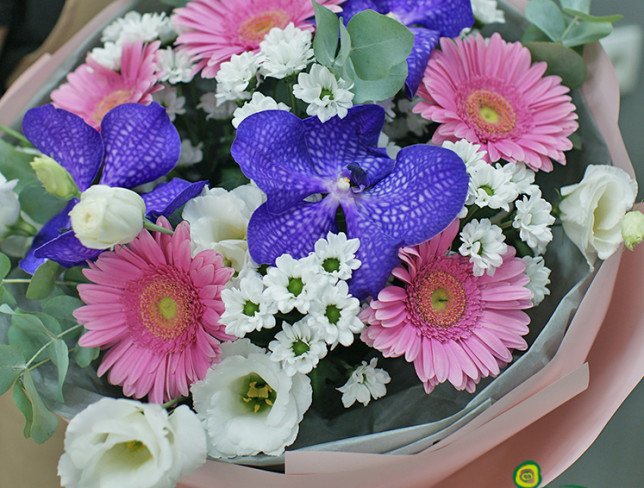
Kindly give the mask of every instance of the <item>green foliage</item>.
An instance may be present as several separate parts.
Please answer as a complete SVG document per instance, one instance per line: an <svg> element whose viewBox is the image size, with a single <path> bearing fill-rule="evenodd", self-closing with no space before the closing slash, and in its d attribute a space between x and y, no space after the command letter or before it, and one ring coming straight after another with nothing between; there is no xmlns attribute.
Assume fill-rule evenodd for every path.
<svg viewBox="0 0 644 488"><path fill-rule="evenodd" d="M353 17L346 28L336 15L329 10L314 3L317 27L314 43L314 50L317 62L329 68L335 75L353 83L354 103L375 102L386 99L394 95L403 87L407 74L407 65L406 60L411 50L414 38L409 29L394 19L369 10L361 12Z"/></svg>
<svg viewBox="0 0 644 488"><path fill-rule="evenodd" d="M54 289L56 280L60 274L61 268L58 264L53 261L47 261L39 267L33 276L26 293L26 297L31 300L41 300L49 296Z"/></svg>
<svg viewBox="0 0 644 488"><path fill-rule="evenodd" d="M174 8L180 7L184 7L188 2L190 0L161 0L161 2Z"/></svg>
<svg viewBox="0 0 644 488"><path fill-rule="evenodd" d="M83 347L79 345L74 352L74 360L79 367L84 368L88 367L94 360L98 358L100 353L100 349L96 348L91 348Z"/></svg>
<svg viewBox="0 0 644 488"><path fill-rule="evenodd" d="M0 345L0 395L1 395L8 391L21 374L23 373L26 368L26 361L24 357L16 347L9 345Z"/></svg>
<svg viewBox="0 0 644 488"><path fill-rule="evenodd" d="M23 188L19 195L21 209L29 215L34 220L39 223L43 224L61 211L67 202L53 196L46 192L40 183L30 183Z"/></svg>
<svg viewBox="0 0 644 488"><path fill-rule="evenodd" d="M0 138L0 172L9 180L17 179L19 180L15 190L19 192L26 186L32 183L38 183L35 174L31 168L30 163L33 158L33 155L26 154L17 150L11 145Z"/></svg>
<svg viewBox="0 0 644 488"><path fill-rule="evenodd" d="M8 275L11 270L11 262L9 258L5 254L1 253L0 254L0 280L3 280Z"/></svg>
<svg viewBox="0 0 644 488"><path fill-rule="evenodd" d="M558 43L546 42L526 42L525 46L530 50L533 61L545 61L548 65L547 74L560 76L564 84L573 89L582 85L587 77L587 68L583 59L577 52Z"/></svg>
<svg viewBox="0 0 644 488"><path fill-rule="evenodd" d="M49 439L55 431L58 423L57 417L51 412L47 408L41 398L34 384L31 374L26 371L14 385L14 400L17 406L25 417L26 422L24 430L25 437L31 437L36 443L42 443Z"/></svg>

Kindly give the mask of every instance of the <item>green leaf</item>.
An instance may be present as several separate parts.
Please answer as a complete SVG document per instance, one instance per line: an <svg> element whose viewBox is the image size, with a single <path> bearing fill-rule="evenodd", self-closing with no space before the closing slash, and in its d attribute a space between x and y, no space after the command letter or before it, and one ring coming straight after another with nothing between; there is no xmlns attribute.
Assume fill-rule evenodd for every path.
<svg viewBox="0 0 644 488"><path fill-rule="evenodd" d="M79 367L84 368L88 367L95 359L97 359L100 353L100 349L96 348L91 348L83 347L79 345L74 352L74 359L76 363Z"/></svg>
<svg viewBox="0 0 644 488"><path fill-rule="evenodd" d="M591 0L560 0L561 5L563 10L569 9L579 11L589 15L590 11L591 5Z"/></svg>
<svg viewBox="0 0 644 488"><path fill-rule="evenodd" d="M2 280L8 275L11 270L11 262L9 258L5 254L1 253L0 254L0 280Z"/></svg>
<svg viewBox="0 0 644 488"><path fill-rule="evenodd" d="M607 22L612 24L619 21L623 19L623 15L618 14L606 16L594 16L577 10L569 9L564 8L563 11L568 14L572 16L588 22L594 23L598 23Z"/></svg>
<svg viewBox="0 0 644 488"><path fill-rule="evenodd" d="M607 22L580 22L570 29L562 42L565 47L575 47L595 42L607 36L612 32L613 28L612 24Z"/></svg>
<svg viewBox="0 0 644 488"><path fill-rule="evenodd" d="M394 19L370 10L365 10L352 17L348 24L347 28L352 43L350 55L356 75L362 80L369 81L381 80L389 77L391 70L398 67L410 54L414 40L414 36L408 28Z"/></svg>
<svg viewBox="0 0 644 488"><path fill-rule="evenodd" d="M31 437L36 443L43 443L51 437L57 428L58 422L57 417L47 409L40 396L34 384L30 373L26 372L21 379L16 385L21 387L22 393L20 400L22 407L18 405L24 415L26 409L24 404L27 402L31 405L31 416L25 415L26 420L25 433L25 437ZM14 400L16 399L15 386L14 388Z"/></svg>
<svg viewBox="0 0 644 488"><path fill-rule="evenodd" d="M338 32L340 21L337 15L327 8L320 5L314 0L313 4L315 12L316 28L315 37L313 43L314 52L317 62L330 68L335 60L338 43Z"/></svg>
<svg viewBox="0 0 644 488"><path fill-rule="evenodd" d="M43 312L53 317L59 321L64 331L78 323L73 316L73 312L80 307L84 305L82 301L75 297L64 295L60 295L49 299L43 302L42 305Z"/></svg>
<svg viewBox="0 0 644 488"><path fill-rule="evenodd" d="M347 61L351 53L352 44L351 39L349 33L346 28L342 22L340 22L340 49L335 61L334 66L338 68L342 67Z"/></svg>
<svg viewBox="0 0 644 488"><path fill-rule="evenodd" d="M161 0L161 2L165 4L176 8L177 7L183 7L187 4L189 0Z"/></svg>
<svg viewBox="0 0 644 488"><path fill-rule="evenodd" d="M531 0L526 7L525 14L526 18L546 34L552 41L559 41L566 28L566 21L564 16L557 4L552 0Z"/></svg>
<svg viewBox="0 0 644 488"><path fill-rule="evenodd" d="M64 382L68 371L69 363L69 352L66 343L62 340L57 340L48 347L48 354L52 362L56 367L58 375L58 382L56 392L56 400L62 403L64 402L63 392L62 391Z"/></svg>
<svg viewBox="0 0 644 488"><path fill-rule="evenodd" d="M51 294L54 288L56 280L60 273L61 267L53 261L47 261L37 269L26 292L26 297L31 300L42 300Z"/></svg>
<svg viewBox="0 0 644 488"><path fill-rule="evenodd" d="M564 84L573 89L582 85L587 76L587 70L586 65L582 57L575 51L566 47L559 43L541 42L529 42L524 45L530 50L533 61L545 61L548 65L547 74L560 76Z"/></svg>
<svg viewBox="0 0 644 488"><path fill-rule="evenodd" d="M0 303L5 304L6 304L11 307L16 307L17 303L15 299L9 290L4 286L0 285Z"/></svg>
<svg viewBox="0 0 644 488"><path fill-rule="evenodd" d="M69 268L65 270L64 275L64 280L77 283L90 283L83 273L83 270L87 268L82 266L76 266L78 267ZM236 169L241 175L241 171L237 168Z"/></svg>
<svg viewBox="0 0 644 488"><path fill-rule="evenodd" d="M14 346L2 344L0 347L0 395L1 395L8 391L26 367L26 360L19 350Z"/></svg>
<svg viewBox="0 0 644 488"><path fill-rule="evenodd" d="M63 209L67 202L53 196L46 192L40 183L31 183L24 188L20 193L19 198L22 210L28 214L35 221L42 224L49 220Z"/></svg>
<svg viewBox="0 0 644 488"><path fill-rule="evenodd" d="M583 140L579 131L577 131L569 136L570 141L573 143L573 148L577 150L581 150L583 147Z"/></svg>
<svg viewBox="0 0 644 488"><path fill-rule="evenodd" d="M33 155L24 154L16 150L12 145L1 139L0 140L0 172L9 180L17 179L18 183L15 189L18 193L26 186L37 181L35 174L29 164L33 158Z"/></svg>
<svg viewBox="0 0 644 488"><path fill-rule="evenodd" d="M521 39L522 43L539 41L537 42L545 41L549 41L549 37L542 31L539 28L532 24L530 24L525 31Z"/></svg>
<svg viewBox="0 0 644 488"><path fill-rule="evenodd" d="M56 333L49 330L37 316L14 311L8 333L9 344L18 348L25 358L30 359L46 344L50 341L56 339ZM38 362L44 360L48 354L46 349L33 359L33 362Z"/></svg>
<svg viewBox="0 0 644 488"><path fill-rule="evenodd" d="M355 95L353 102L357 104L369 102L377 102L394 96L402 87L407 76L408 67L406 61L391 69L387 77L381 80L371 81L363 80L357 77L353 78L354 84L353 91ZM348 63L346 68L351 69L352 67L351 63Z"/></svg>
<svg viewBox="0 0 644 488"><path fill-rule="evenodd" d="M31 402L25 391L24 387L20 381L19 381L14 384L13 391L13 399L16 406L24 416L25 420L25 424L23 432L25 438L29 438L31 434L31 429L33 422L33 411Z"/></svg>

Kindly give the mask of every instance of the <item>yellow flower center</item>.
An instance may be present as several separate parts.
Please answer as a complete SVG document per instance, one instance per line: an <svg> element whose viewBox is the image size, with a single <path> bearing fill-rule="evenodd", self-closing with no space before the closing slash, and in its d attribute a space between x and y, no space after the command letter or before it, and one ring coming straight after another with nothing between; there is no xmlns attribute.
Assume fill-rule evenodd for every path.
<svg viewBox="0 0 644 488"><path fill-rule="evenodd" d="M275 401L277 394L273 388L265 382L262 377L255 373L251 373L242 380L242 392L241 399L244 405L253 413L260 413L272 407Z"/></svg>
<svg viewBox="0 0 644 488"><path fill-rule="evenodd" d="M130 90L125 90L121 89L110 93L102 99L96 107L92 115L92 119L97 126L101 124L102 120L109 111L116 107L131 101L132 93Z"/></svg>
<svg viewBox="0 0 644 488"><path fill-rule="evenodd" d="M282 10L269 10L252 17L241 24L238 33L240 38L249 43L257 45L262 41L267 33L274 27L283 28L287 26L290 20L289 14Z"/></svg>
<svg viewBox="0 0 644 488"><path fill-rule="evenodd" d="M465 103L465 106L468 117L475 127L479 135L494 136L504 135L509 133L515 129L517 123L515 110L507 99L501 95L495 92L483 89L479 89L470 93Z"/></svg>

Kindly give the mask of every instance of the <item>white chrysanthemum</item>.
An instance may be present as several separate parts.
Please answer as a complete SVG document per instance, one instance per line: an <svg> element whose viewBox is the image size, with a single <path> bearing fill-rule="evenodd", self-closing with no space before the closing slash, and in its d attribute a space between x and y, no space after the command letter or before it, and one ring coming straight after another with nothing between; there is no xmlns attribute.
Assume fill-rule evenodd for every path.
<svg viewBox="0 0 644 488"><path fill-rule="evenodd" d="M336 389L342 393L342 402L345 408L349 408L356 402L362 403L366 407L372 399L376 400L385 396L387 392L385 385L391 382L391 376L383 369L377 367L377 358L372 358L369 364L365 361L353 371L349 379L345 385Z"/></svg>
<svg viewBox="0 0 644 488"><path fill-rule="evenodd" d="M317 272L321 274L326 274L337 280L347 280L351 278L352 272L359 268L361 264L355 257L360 245L359 238L348 239L345 233L336 234L329 232L326 237L318 240L315 245L315 251L311 256L312 264L317 267Z"/></svg>
<svg viewBox="0 0 644 488"><path fill-rule="evenodd" d="M385 148L387 153L388 157L395 160L397 156L402 149L402 148L392 141L389 138L384 132L381 132L378 141L377 145L381 148Z"/></svg>
<svg viewBox="0 0 644 488"><path fill-rule="evenodd" d="M484 24L497 23L505 23L505 16L503 11L498 8L497 0L472 0L472 8L475 18L480 22Z"/></svg>
<svg viewBox="0 0 644 488"><path fill-rule="evenodd" d="M299 424L312 402L312 391L309 378L302 374L288 376L279 363L272 361L265 350L254 345L247 338L222 344L221 362L211 367L203 380L192 385L191 389L195 410L206 427L208 440L208 453L215 458L226 458L264 453L275 456L281 455L286 447L294 442L299 432Z"/></svg>
<svg viewBox="0 0 644 488"><path fill-rule="evenodd" d="M311 301L315 300L318 289L328 284L328 278L324 275L319 274L317 267L311 258L296 260L287 253L277 258L275 267L269 268L263 282L267 288L266 292L269 297L276 302L281 313L288 313L295 309L304 314L308 313Z"/></svg>
<svg viewBox="0 0 644 488"><path fill-rule="evenodd" d="M465 225L460 235L461 240L463 244L459 247L459 253L464 256L469 257L470 261L473 265L473 274L476 276L481 276L485 273L492 276L497 268L503 264L503 256L507 251L507 246L505 242L505 237L501 228L491 223L489 219L482 219L480 220L474 220Z"/></svg>
<svg viewBox="0 0 644 488"><path fill-rule="evenodd" d="M544 254L548 243L554 238L550 227L556 220L551 214L552 208L551 204L541 197L541 191L536 191L532 195L523 197L523 199L516 202L516 215L513 222L513 227L519 230L520 238L525 242L538 254Z"/></svg>
<svg viewBox="0 0 644 488"><path fill-rule="evenodd" d="M396 118L396 114L395 109L396 105L393 98L389 98L375 103L383 108L385 112L386 122L391 122Z"/></svg>
<svg viewBox="0 0 644 488"><path fill-rule="evenodd" d="M222 63L220 68L216 76L217 86L216 97L218 106L228 101L250 99L250 93L246 91L249 87L250 82L256 78L258 67L257 56L251 52L245 52L239 55L234 54L229 61Z"/></svg>
<svg viewBox="0 0 644 488"><path fill-rule="evenodd" d="M502 167L502 170L509 174L511 181L517 188L519 195L524 194L530 195L540 188L534 184L535 180L535 172L522 162L513 162L507 164Z"/></svg>
<svg viewBox="0 0 644 488"><path fill-rule="evenodd" d="M197 108L203 111L207 114L206 119L221 120L230 119L233 115L234 112L238 107L235 101L227 101L219 105L215 93L210 92L203 94L200 98L200 102L197 106Z"/></svg>
<svg viewBox="0 0 644 488"><path fill-rule="evenodd" d="M430 123L429 121L418 114L413 112L413 107L421 100L418 98L411 100L403 98L398 101L398 108L400 113L405 116L397 120L404 122L405 132L410 132L419 137L423 136L427 132L427 127Z"/></svg>
<svg viewBox="0 0 644 488"><path fill-rule="evenodd" d="M136 42L134 41L149 42L158 39L163 42L171 39L175 36L170 21L165 13L147 13L143 14L133 11L127 13L124 17L117 19L104 30L102 36L102 42L113 42L119 44L126 42Z"/></svg>
<svg viewBox="0 0 644 488"><path fill-rule="evenodd" d="M121 66L122 46L113 42L107 42L101 47L97 47L92 50L89 55L93 60L110 70L115 71L119 71Z"/></svg>
<svg viewBox="0 0 644 488"><path fill-rule="evenodd" d="M307 318L292 325L285 323L282 324L282 331L278 333L268 347L272 353L270 357L273 361L280 362L285 372L292 376L298 374L307 374L313 370L319 362L327 353L327 345L314 328L309 324Z"/></svg>
<svg viewBox="0 0 644 488"><path fill-rule="evenodd" d="M493 209L502 209L509 212L510 205L518 196L517 186L512 183L510 174L502 170L500 166L496 168L484 162L479 162L468 165L467 170L470 176L466 205L470 205L474 204L481 208L486 207Z"/></svg>
<svg viewBox="0 0 644 488"><path fill-rule="evenodd" d="M103 398L76 415L67 428L65 439L65 452L60 459L57 471L65 488L103 487L172 488L181 477L193 471L206 461L206 435L198 417L186 406L177 407L170 415L159 405L124 399Z"/></svg>
<svg viewBox="0 0 644 488"><path fill-rule="evenodd" d="M171 84L188 83L194 78L194 64L191 57L187 52L183 51L174 50L170 47L167 48L159 51L157 57L157 64L159 79L162 82L166 82Z"/></svg>
<svg viewBox="0 0 644 488"><path fill-rule="evenodd" d="M337 115L341 118L346 117L349 108L353 106L352 102L354 94L350 91L352 84L342 79L338 79L325 67L315 63L308 73L299 73L298 82L293 88L293 94L299 99L308 104L307 114L311 116L317 116L322 123Z"/></svg>
<svg viewBox="0 0 644 488"><path fill-rule="evenodd" d="M253 114L268 110L277 110L290 111L290 107L283 103L276 102L273 98L266 96L259 92L254 92L250 101L246 102L242 107L237 108L234 112L234 117L232 121L233 128L238 128L242 121Z"/></svg>
<svg viewBox="0 0 644 488"><path fill-rule="evenodd" d="M364 326L363 322L358 317L360 310L360 301L349 294L348 284L344 281L340 281L334 286L327 286L319 292L316 300L312 302L309 312L309 325L317 330L318 334L332 349L339 343L346 347L350 346L354 340L354 334L361 332Z"/></svg>
<svg viewBox="0 0 644 488"><path fill-rule="evenodd" d="M193 255L206 249L212 249L220 253L231 267L238 271L242 270L250 258L248 253L247 234L248 223L253 213L265 201L265 195L259 188L252 184L247 184L230 191L220 188L214 188L206 191L200 196L189 201L184 208L182 215L183 219L189 221Z"/></svg>
<svg viewBox="0 0 644 488"><path fill-rule="evenodd" d="M179 162L176 164L180 167L188 167L200 163L203 159L203 143L199 142L197 145L193 145L189 139L185 139L181 141L181 150Z"/></svg>
<svg viewBox="0 0 644 488"><path fill-rule="evenodd" d="M277 307L274 301L268 299L264 293L265 288L261 276L257 273L248 273L241 279L237 288L222 290L221 297L226 309L221 316L220 322L226 326L226 333L239 337L243 337L250 332L273 328L277 324L274 316L277 312Z"/></svg>
<svg viewBox="0 0 644 488"><path fill-rule="evenodd" d="M549 278L551 271L545 264L544 258L540 256L536 257L526 256L521 259L526 263L526 268L525 272L530 281L526 286L533 294L532 302L535 307L539 305L544 299L546 295L550 295L550 291L548 287L550 280Z"/></svg>
<svg viewBox="0 0 644 488"><path fill-rule="evenodd" d="M178 95L177 88L169 86L165 86L163 90L156 92L153 96L154 100L164 107L171 121L175 120L177 115L183 115L187 112L185 106L186 102L185 97Z"/></svg>
<svg viewBox="0 0 644 488"><path fill-rule="evenodd" d="M485 162L484 158L487 152L483 150L480 150L481 146L477 144L470 143L468 140L463 139L456 142L447 141L443 142L442 147L450 150L456 153L464 162L468 166L475 166L476 164Z"/></svg>
<svg viewBox="0 0 644 488"><path fill-rule="evenodd" d="M312 35L310 31L305 31L295 27L293 23L289 23L284 29L276 28L271 29L260 44L259 61L261 74L266 77L282 79L303 71L313 59L314 54L311 44Z"/></svg>
<svg viewBox="0 0 644 488"><path fill-rule="evenodd" d="M10 227L16 223L20 217L20 204L18 195L14 191L17 184L18 184L18 180L7 181L4 175L0 174L0 239L8 232Z"/></svg>

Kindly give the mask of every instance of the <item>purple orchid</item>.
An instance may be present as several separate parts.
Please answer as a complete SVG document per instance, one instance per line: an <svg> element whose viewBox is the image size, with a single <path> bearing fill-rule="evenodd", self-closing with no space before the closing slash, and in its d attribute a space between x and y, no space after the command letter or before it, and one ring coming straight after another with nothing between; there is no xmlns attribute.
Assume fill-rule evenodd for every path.
<svg viewBox="0 0 644 488"><path fill-rule="evenodd" d="M411 98L415 95L421 81L431 53L438 43L440 37L458 37L463 29L473 27L474 19L470 0L349 0L342 5L343 9L341 16L346 24L356 14L368 8L384 15L390 14L409 28L414 35L414 44L407 60L408 66L408 74L405 86L407 96Z"/></svg>
<svg viewBox="0 0 644 488"><path fill-rule="evenodd" d="M23 133L39 151L55 160L68 171L81 191L88 189L101 171L99 183L115 187L132 188L155 180L167 174L175 167L180 155L180 138L162 106L155 103L147 106L136 104L124 104L113 109L103 119L100 132L91 127L75 114L46 105L29 110L23 119ZM87 248L81 244L72 231L68 214L79 201L73 198L62 211L47 222L34 239L31 249L20 264L22 269L31 274L49 258L66 267L76 266L97 257L102 251ZM147 209L147 217L154 219L160 215L169 215L186 202L200 193L206 182L190 183L176 177L169 182L158 186L151 192L143 196Z"/></svg>
<svg viewBox="0 0 644 488"><path fill-rule="evenodd" d="M267 201L255 211L249 223L248 242L252 258L259 264L273 264L280 255L288 253L297 258L305 256L314 249L315 242L331 231L337 231L336 215L341 206L346 220L346 232L350 238L360 238L358 257L363 264L354 274L350 283L351 293L360 298L377 295L398 261L397 252L400 247L424 242L439 233L451 223L463 207L467 192L469 178L463 161L452 151L427 145L413 145L402 150L395 161L389 158L385 150L376 146L384 123L384 110L375 104L352 107L344 120L336 117L322 124L315 116L304 120L286 111L266 111L250 116L240 124L232 149L232 154L246 176L255 182L267 195Z"/></svg>

